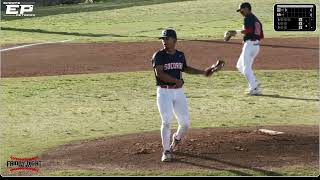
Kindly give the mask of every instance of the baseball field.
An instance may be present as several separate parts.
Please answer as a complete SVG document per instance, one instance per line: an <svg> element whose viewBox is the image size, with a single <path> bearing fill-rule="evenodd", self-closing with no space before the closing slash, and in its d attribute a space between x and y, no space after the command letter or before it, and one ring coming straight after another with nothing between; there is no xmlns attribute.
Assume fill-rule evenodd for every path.
<svg viewBox="0 0 320 180"><path fill-rule="evenodd" d="M252 0L253 11L263 23L265 38L261 43L261 51L255 61L254 68L257 78L262 81L263 96L247 96L245 92L247 84L245 79L235 68L242 46L241 38L237 37L229 42L223 42L223 34L226 30L242 28L243 18L235 11L241 1L233 0L216 1L208 0L132 0L106 0L101 3L39 7L35 7L35 17L6 18L2 16L1 25L1 66L0 95L1 99L0 114L0 175L107 176L136 176L166 176L170 175L189 176L319 176L319 30L312 32L276 32L273 28L273 4L278 3L297 3L301 1L268 1ZM192 128L174 156L174 162L164 163L160 161L162 150L160 132L161 121L156 102L156 89L154 75L150 60L154 52L162 48L162 44L156 38L166 26L175 28L178 34L178 48L186 54L188 64L202 69L214 63L218 57L222 57L226 63L224 69L209 78L184 74L185 83L184 87L188 100ZM37 156L42 163L39 172L20 171L10 172L7 166L11 156L27 158ZM257 129L266 129L283 132L283 134L273 135L262 133ZM304 3L316 4L318 13L319 1L311 0L303 0ZM177 123L174 119L173 128L177 128Z"/></svg>

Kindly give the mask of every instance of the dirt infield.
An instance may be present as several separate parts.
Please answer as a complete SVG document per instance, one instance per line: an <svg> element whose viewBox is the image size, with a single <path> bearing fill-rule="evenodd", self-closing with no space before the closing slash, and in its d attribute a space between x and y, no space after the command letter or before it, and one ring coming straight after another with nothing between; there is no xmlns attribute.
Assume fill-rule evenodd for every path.
<svg viewBox="0 0 320 180"><path fill-rule="evenodd" d="M165 171L209 169L214 170L227 170L232 171L240 175L246 175L236 169L248 169L262 173L266 175L279 175L277 174L272 174L269 170L273 168L289 166L290 165L300 165L317 167L319 160L319 131L318 126L270 126L265 128L284 132L284 134L274 136L263 134L254 127L232 128L222 128L192 129L175 153L173 162L167 163L160 162L161 152L161 147L160 132L156 131L137 134L126 135L75 142L47 151L41 156L44 170L79 169L85 169L106 170L110 171L117 170L154 170Z"/></svg>
<svg viewBox="0 0 320 180"><path fill-rule="evenodd" d="M134 43L63 43L42 45L21 49L3 52L1 54L1 77L33 76L71 74L94 73L109 72L151 70L150 58L155 51L161 49L162 47L160 42L142 42ZM319 38L289 38L285 39L265 39L261 44L261 52L258 56L254 65L255 69L317 69L319 66ZM185 52L189 64L199 68L204 68L215 62L217 57L223 57L226 61L226 70L235 70L236 61L241 51L242 44L240 40L235 40L231 42L226 42L214 40L201 40L197 41L181 41L177 44L179 49ZM2 48L10 47L5 44Z"/></svg>

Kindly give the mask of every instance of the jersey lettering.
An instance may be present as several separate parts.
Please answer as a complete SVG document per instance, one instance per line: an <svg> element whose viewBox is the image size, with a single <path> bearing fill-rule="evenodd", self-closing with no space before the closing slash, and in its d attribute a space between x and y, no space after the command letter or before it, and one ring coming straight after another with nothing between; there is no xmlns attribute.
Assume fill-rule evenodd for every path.
<svg viewBox="0 0 320 180"><path fill-rule="evenodd" d="M177 69L182 70L183 68L183 63L167 63L169 64L164 64L164 70L168 70Z"/></svg>

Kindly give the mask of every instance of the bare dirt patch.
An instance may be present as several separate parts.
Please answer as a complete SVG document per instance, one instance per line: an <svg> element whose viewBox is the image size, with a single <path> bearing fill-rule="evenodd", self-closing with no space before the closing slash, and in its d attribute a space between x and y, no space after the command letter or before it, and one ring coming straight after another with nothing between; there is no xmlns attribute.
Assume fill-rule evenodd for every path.
<svg viewBox="0 0 320 180"><path fill-rule="evenodd" d="M160 135L158 131L102 138L98 139L73 142L50 150L44 153L40 158L44 163L43 168L46 170L86 169L105 170L111 171L116 170L154 170L163 171L168 170L172 171L189 170L209 169L214 170L229 170L244 175L243 172L237 171L237 169L248 169L270 175L269 169L294 165L298 165L318 167L319 159L319 130L318 126L266 126L262 128L285 132L283 134L274 136L268 135L258 132L256 127L222 128L192 129L174 154L174 161L169 163L164 163L160 161L162 149Z"/></svg>
<svg viewBox="0 0 320 180"><path fill-rule="evenodd" d="M150 60L154 52L162 48L161 42L138 42L122 43L115 42L111 43L67 43L47 44L9 51L1 52L1 77L8 77L31 76L92 73L113 72L120 72L147 70L151 70L151 65ZM319 69L319 38L278 38L276 39L265 39L261 44L261 51L256 60L254 66L255 69ZM200 68L204 68L210 65L216 61L217 57L223 57L227 63L225 67L226 70L235 70L236 62L241 52L242 44L240 40L234 40L230 42L226 42L217 40L200 40L198 41L179 41L178 48L186 54L188 64ZM7 44L2 47L9 47Z"/></svg>

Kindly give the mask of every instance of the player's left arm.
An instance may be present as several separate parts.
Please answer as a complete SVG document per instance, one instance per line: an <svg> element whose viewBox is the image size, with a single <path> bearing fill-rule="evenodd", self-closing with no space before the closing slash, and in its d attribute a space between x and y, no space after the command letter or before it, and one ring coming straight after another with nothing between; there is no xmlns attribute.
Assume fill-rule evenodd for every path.
<svg viewBox="0 0 320 180"><path fill-rule="evenodd" d="M210 65L212 66L205 68L207 69L201 70L187 65L186 60L184 54L183 56L184 60L183 67L183 72L185 72L189 74L196 75L201 75L201 74L207 77L211 76L213 73L219 71L224 65L225 64L224 61L219 58L216 63L217 64Z"/></svg>
<svg viewBox="0 0 320 180"><path fill-rule="evenodd" d="M208 67L204 70L200 70L193 67L188 66L188 67L185 68L184 72L185 72L189 74L201 74L207 77L211 76L214 72L220 71L225 64L226 63L222 60L217 60L216 64L214 64Z"/></svg>
<svg viewBox="0 0 320 180"><path fill-rule="evenodd" d="M201 75L201 74L207 77L211 76L213 73L218 71L221 70L225 63L223 60L219 60L216 62L217 63L210 66L203 70L198 69L193 67L188 66L184 68L184 72L188 73L189 74L197 75Z"/></svg>
<svg viewBox="0 0 320 180"><path fill-rule="evenodd" d="M184 72L188 74L199 75L200 74L205 75L206 70L205 72L205 70L201 70L190 66L186 66L188 67L185 67Z"/></svg>
<svg viewBox="0 0 320 180"><path fill-rule="evenodd" d="M182 54L183 62L183 67L182 71L188 74L198 75L202 74L205 75L205 70L201 70L190 66L186 64L188 63L187 62L184 54Z"/></svg>

